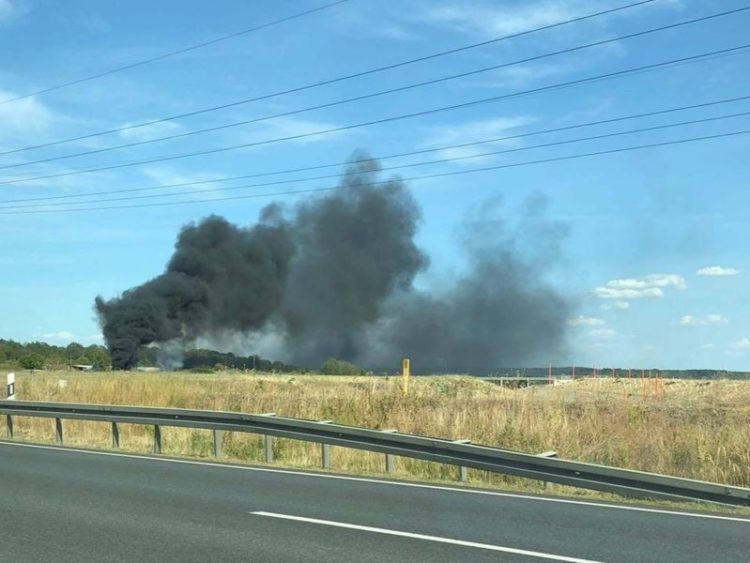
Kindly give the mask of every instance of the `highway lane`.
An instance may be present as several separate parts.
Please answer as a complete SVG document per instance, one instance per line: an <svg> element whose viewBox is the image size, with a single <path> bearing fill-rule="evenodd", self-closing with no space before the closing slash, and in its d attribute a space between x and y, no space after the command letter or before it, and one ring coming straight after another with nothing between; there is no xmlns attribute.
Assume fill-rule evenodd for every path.
<svg viewBox="0 0 750 563"><path fill-rule="evenodd" d="M0 443L0 561L18 563L42 562L182 562L378 562L395 561L432 562L536 561L667 562L750 562L750 519L710 518L542 498L409 485L373 480L169 460Z"/></svg>

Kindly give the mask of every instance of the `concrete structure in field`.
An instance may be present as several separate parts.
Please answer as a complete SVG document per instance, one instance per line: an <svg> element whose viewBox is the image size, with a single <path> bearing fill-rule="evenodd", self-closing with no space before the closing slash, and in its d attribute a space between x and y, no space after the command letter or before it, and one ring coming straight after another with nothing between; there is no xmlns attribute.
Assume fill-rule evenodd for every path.
<svg viewBox="0 0 750 563"><path fill-rule="evenodd" d="M78 371L89 371L93 370L94 365L80 364L70 366L75 370Z"/></svg>
<svg viewBox="0 0 750 563"><path fill-rule="evenodd" d="M547 377L484 377L478 378L483 381L487 381L498 385L513 388L527 387L533 385L546 385L550 384L554 385L558 385L569 382L574 380L569 376L553 376L551 379Z"/></svg>

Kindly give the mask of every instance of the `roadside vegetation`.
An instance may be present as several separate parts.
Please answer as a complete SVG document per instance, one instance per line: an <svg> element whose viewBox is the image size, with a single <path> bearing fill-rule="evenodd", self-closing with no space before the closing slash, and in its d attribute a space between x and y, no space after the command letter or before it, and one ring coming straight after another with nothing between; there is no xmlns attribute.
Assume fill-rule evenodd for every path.
<svg viewBox="0 0 750 563"><path fill-rule="evenodd" d="M394 428L402 432L451 439L468 439L475 443L530 452L557 451L560 457L750 487L750 449L747 441L750 416L750 382L629 379L581 379L559 385L509 389L468 376L413 377L407 397L402 394L399 377L246 374L238 372L204 374L176 373L83 373L61 372L18 373L17 380L18 399L28 400L159 406L265 413L310 419L331 419L340 423L379 429ZM212 456L211 432L202 430L163 428L163 451L166 455ZM331 454L332 471L376 476L384 471L383 455L335 447ZM276 464L313 469L320 468L320 448L314 444L276 438L274 443ZM111 443L109 424L65 420L65 443L72 446L109 448ZM262 458L261 438L253 434L225 433L223 451L228 461L259 464ZM456 481L458 468L397 457L396 475L421 480ZM469 469L469 484L542 492L543 484ZM18 417L15 423L16 439L43 442L54 441L53 421ZM121 425L121 448L145 453L151 449L152 428L135 425ZM550 485L546 492L582 493L578 490Z"/></svg>

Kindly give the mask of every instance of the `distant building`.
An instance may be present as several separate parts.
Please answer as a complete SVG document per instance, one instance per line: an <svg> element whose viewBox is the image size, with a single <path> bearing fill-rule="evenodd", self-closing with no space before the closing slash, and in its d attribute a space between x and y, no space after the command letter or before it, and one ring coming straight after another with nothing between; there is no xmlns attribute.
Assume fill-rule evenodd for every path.
<svg viewBox="0 0 750 563"><path fill-rule="evenodd" d="M137 366L136 371L143 372L159 372L161 368L157 367L150 367L146 366L144 367L138 367Z"/></svg>
<svg viewBox="0 0 750 563"><path fill-rule="evenodd" d="M78 364L70 366L75 370L80 371L89 371L93 370L94 365L79 364Z"/></svg>

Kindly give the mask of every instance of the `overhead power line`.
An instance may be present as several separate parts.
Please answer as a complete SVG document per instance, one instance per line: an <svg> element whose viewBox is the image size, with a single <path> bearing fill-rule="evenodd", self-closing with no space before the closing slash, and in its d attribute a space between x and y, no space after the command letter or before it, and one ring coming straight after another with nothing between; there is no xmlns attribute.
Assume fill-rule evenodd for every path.
<svg viewBox="0 0 750 563"><path fill-rule="evenodd" d="M536 61L551 57L591 48L697 23L743 11L750 10L750 6L692 19L572 47L525 58L428 80L326 103L221 125L149 139L131 142L107 147L0 166L0 170L16 168L86 156L152 144L252 124L283 117L287 117L313 111L392 94L458 79L508 67ZM18 149L1 154L11 154L24 149Z"/></svg>
<svg viewBox="0 0 750 563"><path fill-rule="evenodd" d="M740 112L691 120L607 133L528 146L505 149L454 157L449 157L379 168L383 172L453 162L560 146L627 135L650 132L684 126L701 124L740 117L750 116L750 111ZM220 188L211 188L163 194L153 194L112 198L78 202L60 201L49 202L50 200L66 198L66 196L39 198L33 203L18 204L18 202L0 202L0 209L13 209L97 204L101 203L171 197L239 190L261 187L265 187L336 178L340 174L329 174L320 176L290 179ZM449 150L461 147L498 142L539 134L546 131L537 131L524 134L457 145L451 145L396 155L402 157L408 154L416 154ZM368 158L338 163L339 166L371 160ZM395 158L393 156L376 157L378 161ZM192 185L211 183L206 181L188 183ZM93 197L107 194L86 194L86 197ZM329 164L319 167L329 167L333 165ZM110 192L120 194L124 192Z"/></svg>
<svg viewBox="0 0 750 563"><path fill-rule="evenodd" d="M336 1L243 30L168 52L152 57L114 68L91 75L50 86L28 93L0 100L1 105L62 89L71 86L79 84L145 65L205 47L280 24L331 8L349 1L350 0L338 0Z"/></svg>
<svg viewBox="0 0 750 563"><path fill-rule="evenodd" d="M400 181L416 181L464 175L548 163L565 161L653 148L735 137L742 135L750 134L750 128L731 132L659 142L571 155L541 159L530 161L477 168L467 170L443 172L418 176L399 178ZM160 207L205 203L214 203L219 202L316 193L346 189L345 186L337 185L325 187L233 196L218 198L125 205L61 209L48 209L25 211L10 211L0 210L0 215L18 215L60 213ZM393 182L392 178L387 180L363 183L358 186L373 186Z"/></svg>
<svg viewBox="0 0 750 563"><path fill-rule="evenodd" d="M424 56L374 68L285 90L183 113L101 131L20 148L9 151L0 152L0 156L30 150L58 145L157 124L230 108L237 106L336 83L417 63L422 62L519 37L606 15L651 3L656 0L642 0L637 2L562 21L464 46L434 53Z"/></svg>
<svg viewBox="0 0 750 563"><path fill-rule="evenodd" d="M379 161L449 150L530 137L545 134L554 133L642 118L655 116L731 103L750 99L750 95L729 98L641 113L621 116L516 134L486 139L412 151L378 156ZM226 182L237 180L272 176L325 169L370 160L368 159L338 162L264 172L232 176L226 176L201 180L142 187L111 190L85 194L70 194L9 200L0 200L0 205L30 202L76 199L106 195L139 192Z"/></svg>
<svg viewBox="0 0 750 563"><path fill-rule="evenodd" d="M0 185L4 185L85 174L182 159L221 153L230 151L333 133L374 125L386 123L479 105L527 95L545 92L653 70L669 66L694 62L719 55L735 53L749 48L750 44L745 44L738 46L630 68L526 90L435 108L322 130L272 139L244 143L198 151L168 155L141 160L65 172L29 177L15 178L0 180Z"/></svg>

